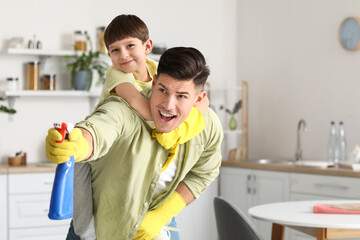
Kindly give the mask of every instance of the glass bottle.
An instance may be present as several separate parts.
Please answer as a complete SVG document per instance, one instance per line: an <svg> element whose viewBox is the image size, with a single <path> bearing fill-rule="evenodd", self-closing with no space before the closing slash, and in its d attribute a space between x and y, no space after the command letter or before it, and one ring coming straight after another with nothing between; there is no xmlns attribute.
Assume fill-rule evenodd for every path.
<svg viewBox="0 0 360 240"><path fill-rule="evenodd" d="M330 126L330 131L327 148L327 161L336 163L336 153L335 155L336 147L336 143L337 143L336 139L336 135L335 122L333 121L331 121Z"/></svg>
<svg viewBox="0 0 360 240"><path fill-rule="evenodd" d="M82 31L76 31L74 32L75 40L75 50L78 51L86 51L87 47L86 36L86 32L84 35Z"/></svg>
<svg viewBox="0 0 360 240"><path fill-rule="evenodd" d="M345 135L344 124L341 120L339 123L339 135L337 139L338 139L337 146L337 158L339 162L342 162L347 160L346 152L347 150L347 145Z"/></svg>
<svg viewBox="0 0 360 240"><path fill-rule="evenodd" d="M97 51L103 53L105 53L106 50L104 41L104 37L105 27L101 26L103 27L98 27L97 29L96 36L97 34L96 40L97 38L96 44L97 42Z"/></svg>
<svg viewBox="0 0 360 240"><path fill-rule="evenodd" d="M40 86L39 87L40 80L39 76L40 68L40 63L39 61L35 61L33 62L29 62L27 65L28 84L28 89L31 90L39 90Z"/></svg>

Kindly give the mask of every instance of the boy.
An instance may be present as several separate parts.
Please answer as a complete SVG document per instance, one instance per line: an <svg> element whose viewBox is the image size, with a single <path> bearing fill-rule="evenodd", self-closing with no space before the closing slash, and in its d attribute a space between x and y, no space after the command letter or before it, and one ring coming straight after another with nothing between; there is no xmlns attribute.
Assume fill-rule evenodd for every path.
<svg viewBox="0 0 360 240"><path fill-rule="evenodd" d="M106 76L106 81L99 102L111 95L117 95L121 97L146 120L152 120L150 114L149 101L141 95L140 91L151 87L152 81L157 69L157 62L147 58L146 55L150 53L152 49L152 41L149 37L148 29L143 21L136 16L132 15L119 15L112 21L106 29L104 36L104 41L113 64L109 69ZM92 214L91 186L88 186L91 181L91 176L89 164L85 163L75 165L75 175L78 180L73 193L79 194L81 201L74 201L74 227L77 234L83 239L90 239L94 237ZM173 167L172 164L176 156L178 144L181 144L189 140L204 129L204 121L202 116L196 108L194 107L186 121L175 130L169 133L153 134L161 145L170 150L168 158L163 167L163 173L167 168L170 173ZM198 106L202 113L208 108L208 99ZM160 178L158 185L165 187L166 181ZM164 117L171 117L168 113L163 112ZM174 231L172 239L178 234ZM84 203L83 199L88 199L88 203ZM162 187L159 187L158 192L161 192ZM80 187L78 182L83 182ZM70 231L68 235L73 235ZM77 189L77 184L80 189Z"/></svg>

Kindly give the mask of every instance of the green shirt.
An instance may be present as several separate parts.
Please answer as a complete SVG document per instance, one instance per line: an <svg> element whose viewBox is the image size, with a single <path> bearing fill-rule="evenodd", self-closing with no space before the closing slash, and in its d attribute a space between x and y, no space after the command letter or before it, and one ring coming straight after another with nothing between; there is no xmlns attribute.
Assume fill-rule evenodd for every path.
<svg viewBox="0 0 360 240"><path fill-rule="evenodd" d="M152 130L146 122L119 97L111 96L100 104L96 110L85 120L79 123L76 127L82 127L86 129L92 134L94 142L94 152L89 160L92 168L92 181L96 235L98 240L111 239L133 239L147 211L156 208L173 192L181 181L185 183L193 194L197 198L218 175L221 162L221 143L223 136L221 124L215 113L210 108L204 116L206 127L200 134L184 144L180 149L178 155L178 166L175 178L166 191L152 201L152 196L162 168L168 153L151 135Z"/></svg>

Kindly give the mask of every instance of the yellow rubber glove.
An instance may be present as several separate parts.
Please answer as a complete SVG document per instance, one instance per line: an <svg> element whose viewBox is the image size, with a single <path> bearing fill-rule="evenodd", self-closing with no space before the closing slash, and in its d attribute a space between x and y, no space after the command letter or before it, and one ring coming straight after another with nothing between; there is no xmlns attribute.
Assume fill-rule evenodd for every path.
<svg viewBox="0 0 360 240"><path fill-rule="evenodd" d="M170 149L168 157L164 165L163 164L162 172L166 170L170 163L175 159L177 152L179 143L180 145L188 141L200 133L205 127L205 121L200 111L195 107L193 107L189 115L184 122L179 125L176 129L168 133L162 133L154 129L152 133L152 137L156 138L159 143L166 149Z"/></svg>
<svg viewBox="0 0 360 240"><path fill-rule="evenodd" d="M178 192L174 191L170 196L164 203L154 210L147 212L133 240L152 240L161 230L163 226L167 223L175 216L184 208L185 208L186 204L184 200Z"/></svg>
<svg viewBox="0 0 360 240"><path fill-rule="evenodd" d="M48 160L54 163L59 164L65 162L69 160L70 156L74 156L75 163L84 160L88 156L89 152L89 147L88 143L84 137L83 138L82 133L79 128L75 128L69 133L68 138L70 139L66 139L61 143L55 143L63 138L61 135L55 128L51 128L48 132L46 139L46 153Z"/></svg>

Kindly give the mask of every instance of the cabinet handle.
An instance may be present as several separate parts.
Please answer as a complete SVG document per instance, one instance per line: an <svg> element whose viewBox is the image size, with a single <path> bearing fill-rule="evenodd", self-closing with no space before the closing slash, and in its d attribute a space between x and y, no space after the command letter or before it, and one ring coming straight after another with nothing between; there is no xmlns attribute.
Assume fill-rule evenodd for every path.
<svg viewBox="0 0 360 240"><path fill-rule="evenodd" d="M252 185L253 195L257 194L256 193L256 175L253 175L253 187Z"/></svg>
<svg viewBox="0 0 360 240"><path fill-rule="evenodd" d="M318 188L333 188L342 190L346 190L350 188L347 186L342 185L338 185L323 183L314 183L314 186Z"/></svg>
<svg viewBox="0 0 360 240"><path fill-rule="evenodd" d="M251 194L251 177L250 173L247 177L247 193L250 194Z"/></svg>

